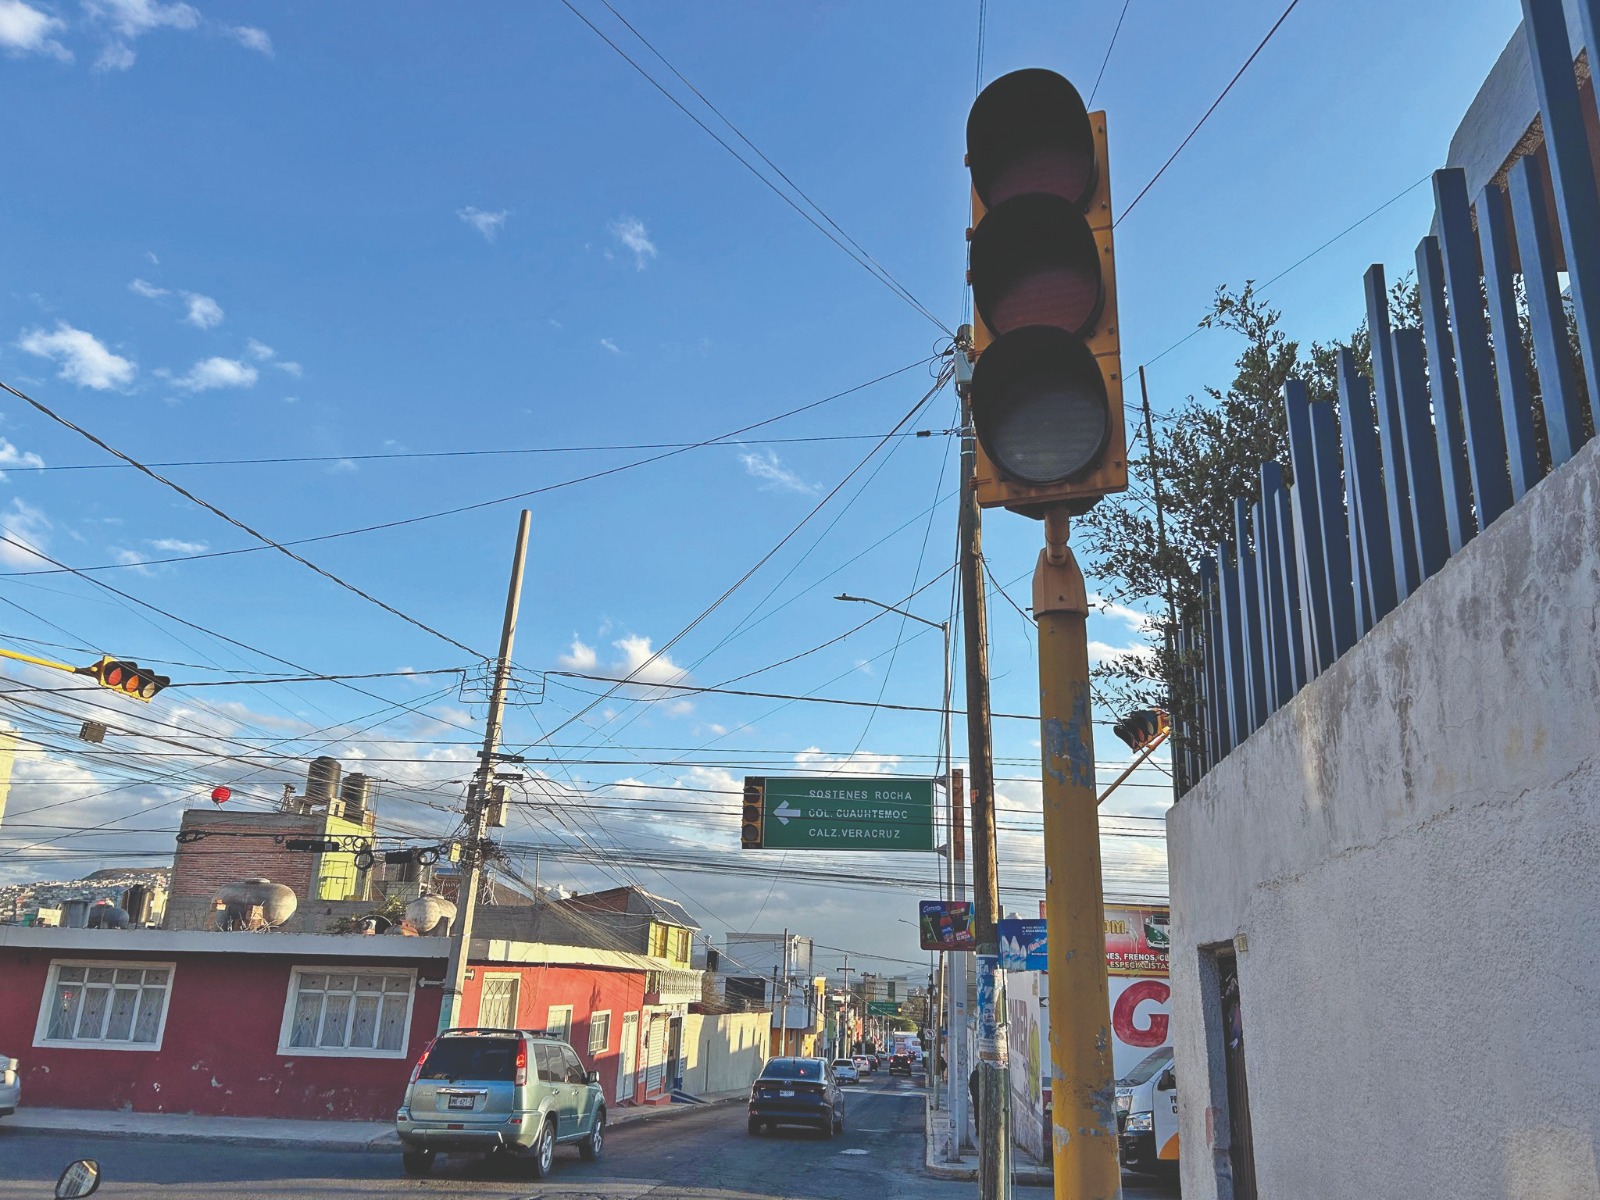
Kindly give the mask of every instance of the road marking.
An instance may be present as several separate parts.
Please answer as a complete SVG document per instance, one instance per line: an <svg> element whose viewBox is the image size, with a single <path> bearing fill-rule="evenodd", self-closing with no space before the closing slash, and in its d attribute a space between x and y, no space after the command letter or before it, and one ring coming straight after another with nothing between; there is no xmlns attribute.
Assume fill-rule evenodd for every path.
<svg viewBox="0 0 1600 1200"><path fill-rule="evenodd" d="M866 1149L853 1148L855 1149L847 1149L840 1152L841 1155L863 1156L869 1154Z"/></svg>

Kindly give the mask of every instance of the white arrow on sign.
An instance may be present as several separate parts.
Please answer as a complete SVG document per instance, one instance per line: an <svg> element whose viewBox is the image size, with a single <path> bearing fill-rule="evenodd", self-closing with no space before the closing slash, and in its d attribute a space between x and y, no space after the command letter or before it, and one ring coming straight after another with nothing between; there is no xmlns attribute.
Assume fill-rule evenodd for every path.
<svg viewBox="0 0 1600 1200"><path fill-rule="evenodd" d="M778 818L781 824L785 826L789 823L789 819L803 815L800 810L790 808L786 798L773 811L773 815Z"/></svg>

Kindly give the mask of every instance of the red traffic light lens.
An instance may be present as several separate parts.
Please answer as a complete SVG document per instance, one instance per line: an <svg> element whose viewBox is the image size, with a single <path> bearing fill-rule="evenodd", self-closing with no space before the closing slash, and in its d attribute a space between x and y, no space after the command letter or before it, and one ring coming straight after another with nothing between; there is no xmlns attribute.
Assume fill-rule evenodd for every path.
<svg viewBox="0 0 1600 1200"><path fill-rule="evenodd" d="M129 675L123 664L111 662L102 665L99 674L100 681L106 686L120 689Z"/></svg>
<svg viewBox="0 0 1600 1200"><path fill-rule="evenodd" d="M1070 82L1050 70L1031 68L1010 73L990 83L977 98L970 111L967 126L968 160L975 192L988 210L1012 197L1032 192L1049 192L1081 207L1099 182L1093 136L1084 101Z"/></svg>

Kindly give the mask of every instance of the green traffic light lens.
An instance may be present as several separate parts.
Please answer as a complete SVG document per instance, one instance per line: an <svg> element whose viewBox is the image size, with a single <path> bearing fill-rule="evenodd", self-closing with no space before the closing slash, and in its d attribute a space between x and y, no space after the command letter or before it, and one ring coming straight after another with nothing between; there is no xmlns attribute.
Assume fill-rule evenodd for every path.
<svg viewBox="0 0 1600 1200"><path fill-rule="evenodd" d="M978 440L998 468L1016 482L1043 487L1073 479L1096 466L1109 438L1108 398L1098 362L1080 339L1056 327L1030 326L1001 337L981 355L972 382L972 410Z"/></svg>

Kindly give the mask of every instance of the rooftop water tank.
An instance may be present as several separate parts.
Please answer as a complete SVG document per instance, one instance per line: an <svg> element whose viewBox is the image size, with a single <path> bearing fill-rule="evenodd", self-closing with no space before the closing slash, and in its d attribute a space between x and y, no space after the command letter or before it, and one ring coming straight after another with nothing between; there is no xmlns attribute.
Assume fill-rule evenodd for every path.
<svg viewBox="0 0 1600 1200"><path fill-rule="evenodd" d="M129 925L129 914L122 907L106 902L101 902L90 907L87 916L87 928L127 929Z"/></svg>
<svg viewBox="0 0 1600 1200"><path fill-rule="evenodd" d="M288 920L297 909L298 902L293 889L265 878L253 878L244 881L228 884L218 890L214 903L218 910L218 927L225 930L255 930L276 928Z"/></svg>
<svg viewBox="0 0 1600 1200"><path fill-rule="evenodd" d="M343 802L345 818L355 823L363 823L371 801L372 780L366 774L352 773L344 777L340 790L340 798Z"/></svg>
<svg viewBox="0 0 1600 1200"><path fill-rule="evenodd" d="M404 910L406 919L424 936L447 936L455 920L457 909L454 903L438 895L424 894L407 903Z"/></svg>
<svg viewBox="0 0 1600 1200"><path fill-rule="evenodd" d="M338 798L342 769L340 762L329 756L319 756L310 763L307 774L306 797L313 806L327 806Z"/></svg>

